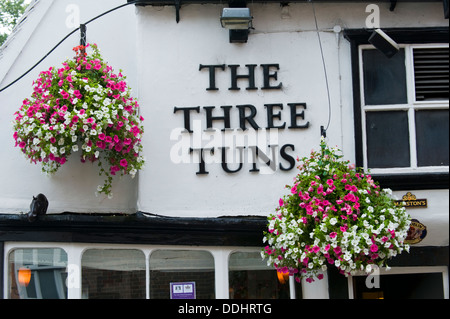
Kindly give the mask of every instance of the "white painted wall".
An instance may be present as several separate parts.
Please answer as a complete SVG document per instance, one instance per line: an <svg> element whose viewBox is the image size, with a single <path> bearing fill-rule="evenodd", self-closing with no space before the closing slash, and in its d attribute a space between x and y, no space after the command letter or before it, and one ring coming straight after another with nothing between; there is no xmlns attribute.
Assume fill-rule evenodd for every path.
<svg viewBox="0 0 450 319"><path fill-rule="evenodd" d="M174 114L174 107L216 106L215 115L221 115L220 105L232 105L231 128L239 127L237 105L252 104L259 110L255 121L262 127L268 126L264 104L283 103L282 122L290 123L288 103L306 102L305 121L311 122L308 129L279 131L279 145L295 144L295 152L288 151L295 157L306 155L319 144L320 126L327 126L329 112L324 74L311 3L291 4L284 12L278 4L249 4L254 20L254 27L246 44L229 44L228 31L220 27L219 18L224 5L182 5L181 22L175 23L175 7L126 7L88 25L88 42L97 42L106 60L117 69L123 69L140 102L145 120L144 146L147 165L135 181L125 177L115 183L113 200L93 196L99 181L96 167L81 163L74 156L52 179L42 175L39 166L30 165L14 146L11 127L12 115L31 92L31 83L41 71L72 56L71 48L79 43L78 32L65 42L39 66L17 84L0 94L0 146L2 150L2 165L0 189L0 213L27 212L32 195L42 192L50 199L50 213L71 212L134 212L138 210L169 216L267 215L276 207L279 197L285 193L283 188L296 174L295 170L265 175L249 172L252 164L246 163L237 174L226 174L218 163L207 165L208 175L197 176L198 164L174 164L169 154L177 141L169 139L173 130L183 127L183 113ZM328 139L330 145L339 145L347 159L354 161L353 102L349 42L332 30L336 24L343 28L365 28L367 2L358 4L315 4L328 76L332 108ZM0 88L15 79L51 49L71 29L66 27L67 4L60 1L40 0L34 14L4 52L0 62ZM240 91L229 91L230 71L217 71L216 83L219 91L208 91L208 70L199 71L199 64L261 64L276 63L280 65L277 83L283 82L283 89L247 91L245 81L239 81ZM381 27L448 26L448 20L443 19L442 4L438 3L399 3L393 13L388 10L389 3L380 3ZM448 190L414 192L419 197L428 198L429 208L412 211L413 216L429 227L429 235L420 245L448 245ZM108 1L93 1L81 0L72 2L80 7L81 23L124 2L120 0ZM199 120L205 128L205 110L193 115L192 121ZM261 68L256 67L256 86L262 87ZM234 170L238 165L229 165Z"/></svg>
<svg viewBox="0 0 450 319"><path fill-rule="evenodd" d="M265 215L273 211L280 196L285 193L283 188L296 175L295 170L287 172L278 171L271 175L250 173L251 165L247 164L236 174L225 173L219 164L207 164L208 175L197 176L198 164L176 164L171 162L170 151L179 140L170 141L171 131L184 125L182 111L174 115L174 107L216 106L216 115L223 115L219 107L223 105L234 105L231 114L232 128L239 127L237 104L251 104L258 108L257 124L266 125L264 103L284 103L283 120L288 120L287 102L307 102L306 119L311 126L304 130L279 130L279 146L290 143L295 145L295 155L304 156L319 145L320 126L327 126L328 110L325 80L311 4L291 4L287 12L282 10L278 4L249 4L254 20L254 27L246 44L229 44L228 31L220 27L219 18L223 5L188 5L181 8L181 21L176 25L174 7L147 7L138 9L139 94L143 114L151 131L143 141L149 166L140 174L138 209L164 215L180 216ZM339 145L347 159L354 160L354 143L350 54L348 41L332 31L337 24L344 28L365 28L366 4L315 4L327 69L332 107L331 122L328 132L329 145ZM199 65L226 64L259 64L279 62L278 81L283 83L283 90L245 91L247 81L240 83L241 91L229 91L230 71L216 71L216 91L206 91L209 85L208 70L199 71ZM394 12L389 12L387 4L380 4L381 27L409 27L446 25L440 4L401 3ZM429 208L414 211L412 215L425 223L429 223L429 236L419 245L448 245L448 208L443 213L442 208L448 207L448 190L422 192L431 202ZM206 127L206 112L202 109L200 114L191 113L191 121L198 120ZM261 74L257 74L257 87L261 82ZM222 128L222 122L215 127Z"/></svg>
<svg viewBox="0 0 450 319"><path fill-rule="evenodd" d="M137 187L136 181L126 178L115 183L114 198L110 200L103 197L95 197L96 187L104 180L99 178L96 165L82 164L74 154L65 165L51 178L42 174L40 165L31 165L14 145L12 126L13 115L19 108L23 100L31 95L33 80L37 79L39 72L46 70L51 66L59 67L64 60L74 57L73 47L79 45L80 36L77 32L64 42L37 67L13 86L0 93L0 136L1 162L3 169L0 173L0 213L11 213L28 212L32 196L42 192L50 200L49 213L58 213L66 211L77 212L135 212ZM110 9L123 4L122 0L104 1L79 0L70 2L47 0L35 1L35 6L8 45L2 52L0 62L0 88L5 86L16 79L50 51L59 41L74 29L67 21L71 22L73 15L78 10L81 24ZM87 42L97 43L105 59L118 71L122 67L132 87L137 87L136 66L136 39L135 6L128 6L103 17L87 25Z"/></svg>

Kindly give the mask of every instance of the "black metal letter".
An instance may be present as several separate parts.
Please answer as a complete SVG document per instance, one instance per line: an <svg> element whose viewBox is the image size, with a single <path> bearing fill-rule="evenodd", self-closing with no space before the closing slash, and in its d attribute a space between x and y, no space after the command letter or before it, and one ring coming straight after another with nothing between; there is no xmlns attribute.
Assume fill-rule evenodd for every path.
<svg viewBox="0 0 450 319"><path fill-rule="evenodd" d="M179 111L182 110L184 114L184 126L186 130L190 133L194 133L193 132L190 128L190 111L195 111L198 113L200 112L200 108L199 106L197 107L174 107L174 114Z"/></svg>
<svg viewBox="0 0 450 319"><path fill-rule="evenodd" d="M240 65L228 65L228 66L231 70L231 86L228 90L240 90L240 89L237 85L237 80L245 78L249 80L249 86L245 89L250 90L256 90L257 88L255 85L255 79L254 70L256 66L257 65L251 64L245 66L247 67L249 72L248 75L237 75L237 69Z"/></svg>
<svg viewBox="0 0 450 319"><path fill-rule="evenodd" d="M209 70L209 87L205 90L218 90L218 88L216 88L215 77L215 72L216 68L222 69L224 71L226 66L225 64L219 65L204 65L200 64L199 69L199 71L203 69L204 68L208 68Z"/></svg>
<svg viewBox="0 0 450 319"><path fill-rule="evenodd" d="M281 120L281 111L276 114L273 114L273 109L274 107L278 107L282 110L283 110L283 106L280 102L279 104L265 104L265 106L267 109L267 118L268 124L267 128L269 129L273 128L284 129L286 125L285 121L281 126L274 126L273 121L274 118Z"/></svg>
<svg viewBox="0 0 450 319"><path fill-rule="evenodd" d="M306 124L302 125L297 125L297 118L300 117L304 120L304 111L302 111L299 113L297 113L297 106L301 106L305 109L307 108L306 105L306 103L288 103L288 104L291 109L291 126L288 127L289 129L294 128L294 129L299 128L308 128L309 126L309 120Z"/></svg>
<svg viewBox="0 0 450 319"><path fill-rule="evenodd" d="M284 144L280 150L280 154L282 158L289 162L289 167L285 169L281 163L279 165L281 170L284 171L288 171L294 168L295 166L295 160L293 157L286 153L286 148L290 148L293 151L295 151L295 149L294 145L290 144Z"/></svg>
<svg viewBox="0 0 450 319"><path fill-rule="evenodd" d="M203 153L204 149L203 148L199 149L195 149L195 151L199 151L200 162L199 163L199 171L195 173L198 175L205 175L210 173L208 171L207 173L205 166L205 162L203 158ZM193 153L194 149L190 148L190 153ZM210 149L209 151L211 151Z"/></svg>
<svg viewBox="0 0 450 319"><path fill-rule="evenodd" d="M221 107L224 111L223 110L224 115L223 116L219 116L213 117L212 114L212 110L215 109L215 106L206 106L202 109L206 110L206 114L207 128L211 128L213 127L212 123L214 122L212 121L223 121L224 123L224 127L223 131L226 129L230 128L230 110L233 106L221 106Z"/></svg>
<svg viewBox="0 0 450 319"><path fill-rule="evenodd" d="M260 128L259 127L253 118L256 116L257 112L256 108L252 105L237 105L236 107L239 109L240 127L242 130L246 130L245 120L246 121L256 130ZM246 112L245 111L247 108L251 110L250 115L246 116L245 114Z"/></svg>
<svg viewBox="0 0 450 319"><path fill-rule="evenodd" d="M270 68L274 67L275 68L278 70L279 70L279 64L262 64L261 67L263 68L264 82L263 81L264 85L262 88L263 89L281 89L282 85L281 81L278 85L274 86L271 86L270 83L270 79L272 78L276 80L277 80L277 72L275 71L274 73L270 73Z"/></svg>
<svg viewBox="0 0 450 319"><path fill-rule="evenodd" d="M227 147L221 147L222 151L222 167L225 172L230 173L236 173L240 171L242 169L243 165L243 155L242 153L243 147L237 147L235 148L239 149L240 155L240 161L239 166L236 170L232 170L228 168L228 165L226 159L226 155Z"/></svg>

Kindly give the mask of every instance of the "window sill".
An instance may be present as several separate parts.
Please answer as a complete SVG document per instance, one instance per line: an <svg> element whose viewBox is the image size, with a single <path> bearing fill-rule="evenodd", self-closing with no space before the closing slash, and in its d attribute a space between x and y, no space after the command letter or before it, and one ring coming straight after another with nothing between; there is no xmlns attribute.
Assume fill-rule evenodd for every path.
<svg viewBox="0 0 450 319"><path fill-rule="evenodd" d="M382 188L389 188L393 190L410 190L433 189L449 189L449 172L445 173L431 173L409 174L372 174L373 179L378 182Z"/></svg>

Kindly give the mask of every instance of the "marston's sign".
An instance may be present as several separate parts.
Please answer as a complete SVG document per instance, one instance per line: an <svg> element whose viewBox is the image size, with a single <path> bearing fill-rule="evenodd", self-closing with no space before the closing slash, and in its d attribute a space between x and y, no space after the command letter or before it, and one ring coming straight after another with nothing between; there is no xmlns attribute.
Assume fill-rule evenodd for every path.
<svg viewBox="0 0 450 319"><path fill-rule="evenodd" d="M427 199L417 199L415 195L410 192L409 192L403 196L401 200L397 200L396 203L397 206L402 206L406 208L410 208L419 207L426 208L427 206Z"/></svg>

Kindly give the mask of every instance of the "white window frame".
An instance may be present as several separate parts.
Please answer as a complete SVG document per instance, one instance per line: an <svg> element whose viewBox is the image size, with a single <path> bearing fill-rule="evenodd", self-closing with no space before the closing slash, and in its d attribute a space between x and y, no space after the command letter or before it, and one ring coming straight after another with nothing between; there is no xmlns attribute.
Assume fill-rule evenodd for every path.
<svg viewBox="0 0 450 319"><path fill-rule="evenodd" d="M416 101L415 92L414 70L413 51L414 48L448 48L449 44L437 43L439 44L418 44L400 45L400 48L405 49L405 64L406 74L407 100L407 104L369 105L365 105L363 63L362 54L363 50L372 49L376 49L371 45L360 45L358 51L360 82L361 118L361 122L363 145L363 167L365 171L374 174L391 174L414 173L449 173L449 166L437 166L419 167L417 164L417 158L415 126L415 111L429 109L449 109L449 101ZM410 167L384 168L368 168L366 121L366 112L387 111L400 111L408 111L408 119L410 151Z"/></svg>
<svg viewBox="0 0 450 319"><path fill-rule="evenodd" d="M5 299L9 298L10 277L8 273L9 266L8 259L10 252L16 249L35 248L59 248L63 250L67 253L68 273L67 282L68 286L67 295L67 299L82 299L82 295L81 262L83 253L87 250L94 249L120 249L139 250L143 252L145 256L146 270L146 299L150 299L150 266L149 268L150 257L153 252L159 250L192 250L205 251L210 252L214 259L215 275L215 299L229 299L229 270L228 265L230 255L235 252L260 252L262 247L235 247L185 246L149 245L105 244L63 243L54 242L48 243L26 242L4 242L4 261L3 259L4 270L3 276L4 280L3 290ZM295 300L295 282L293 277L290 277L290 298Z"/></svg>
<svg viewBox="0 0 450 319"><path fill-rule="evenodd" d="M35 289L36 295L36 299L42 299L41 282L40 276L38 271L35 271L33 275L34 277L34 283L36 290ZM63 285L61 276L54 272L54 277L58 296L61 297L64 295L64 291L60 290ZM34 258L38 249L42 249L42 247L28 247L20 248L16 247L16 248L10 250L6 256L5 264L9 267L9 256L11 252L18 250L24 249L28 249L33 250ZM19 290L19 294L25 296L28 300L28 295L26 287L21 286L17 284L17 289ZM45 249L51 249L60 250L65 252L65 250L59 247L45 247ZM63 269L60 267L55 267L45 267L45 269L51 269L58 268ZM28 269L33 270L31 271L37 270L33 267L29 265ZM10 284L10 279L8 275L7 282L9 288ZM18 271L15 264L14 271Z"/></svg>
<svg viewBox="0 0 450 319"><path fill-rule="evenodd" d="M443 285L444 299L449 299L448 268L447 266L419 266L415 267L393 267L388 270L384 268L379 269L379 275L382 276L409 274L436 273L441 273L442 275ZM362 273L352 276L348 276L348 285L349 299L355 299L353 288L353 277L360 276L368 276Z"/></svg>

